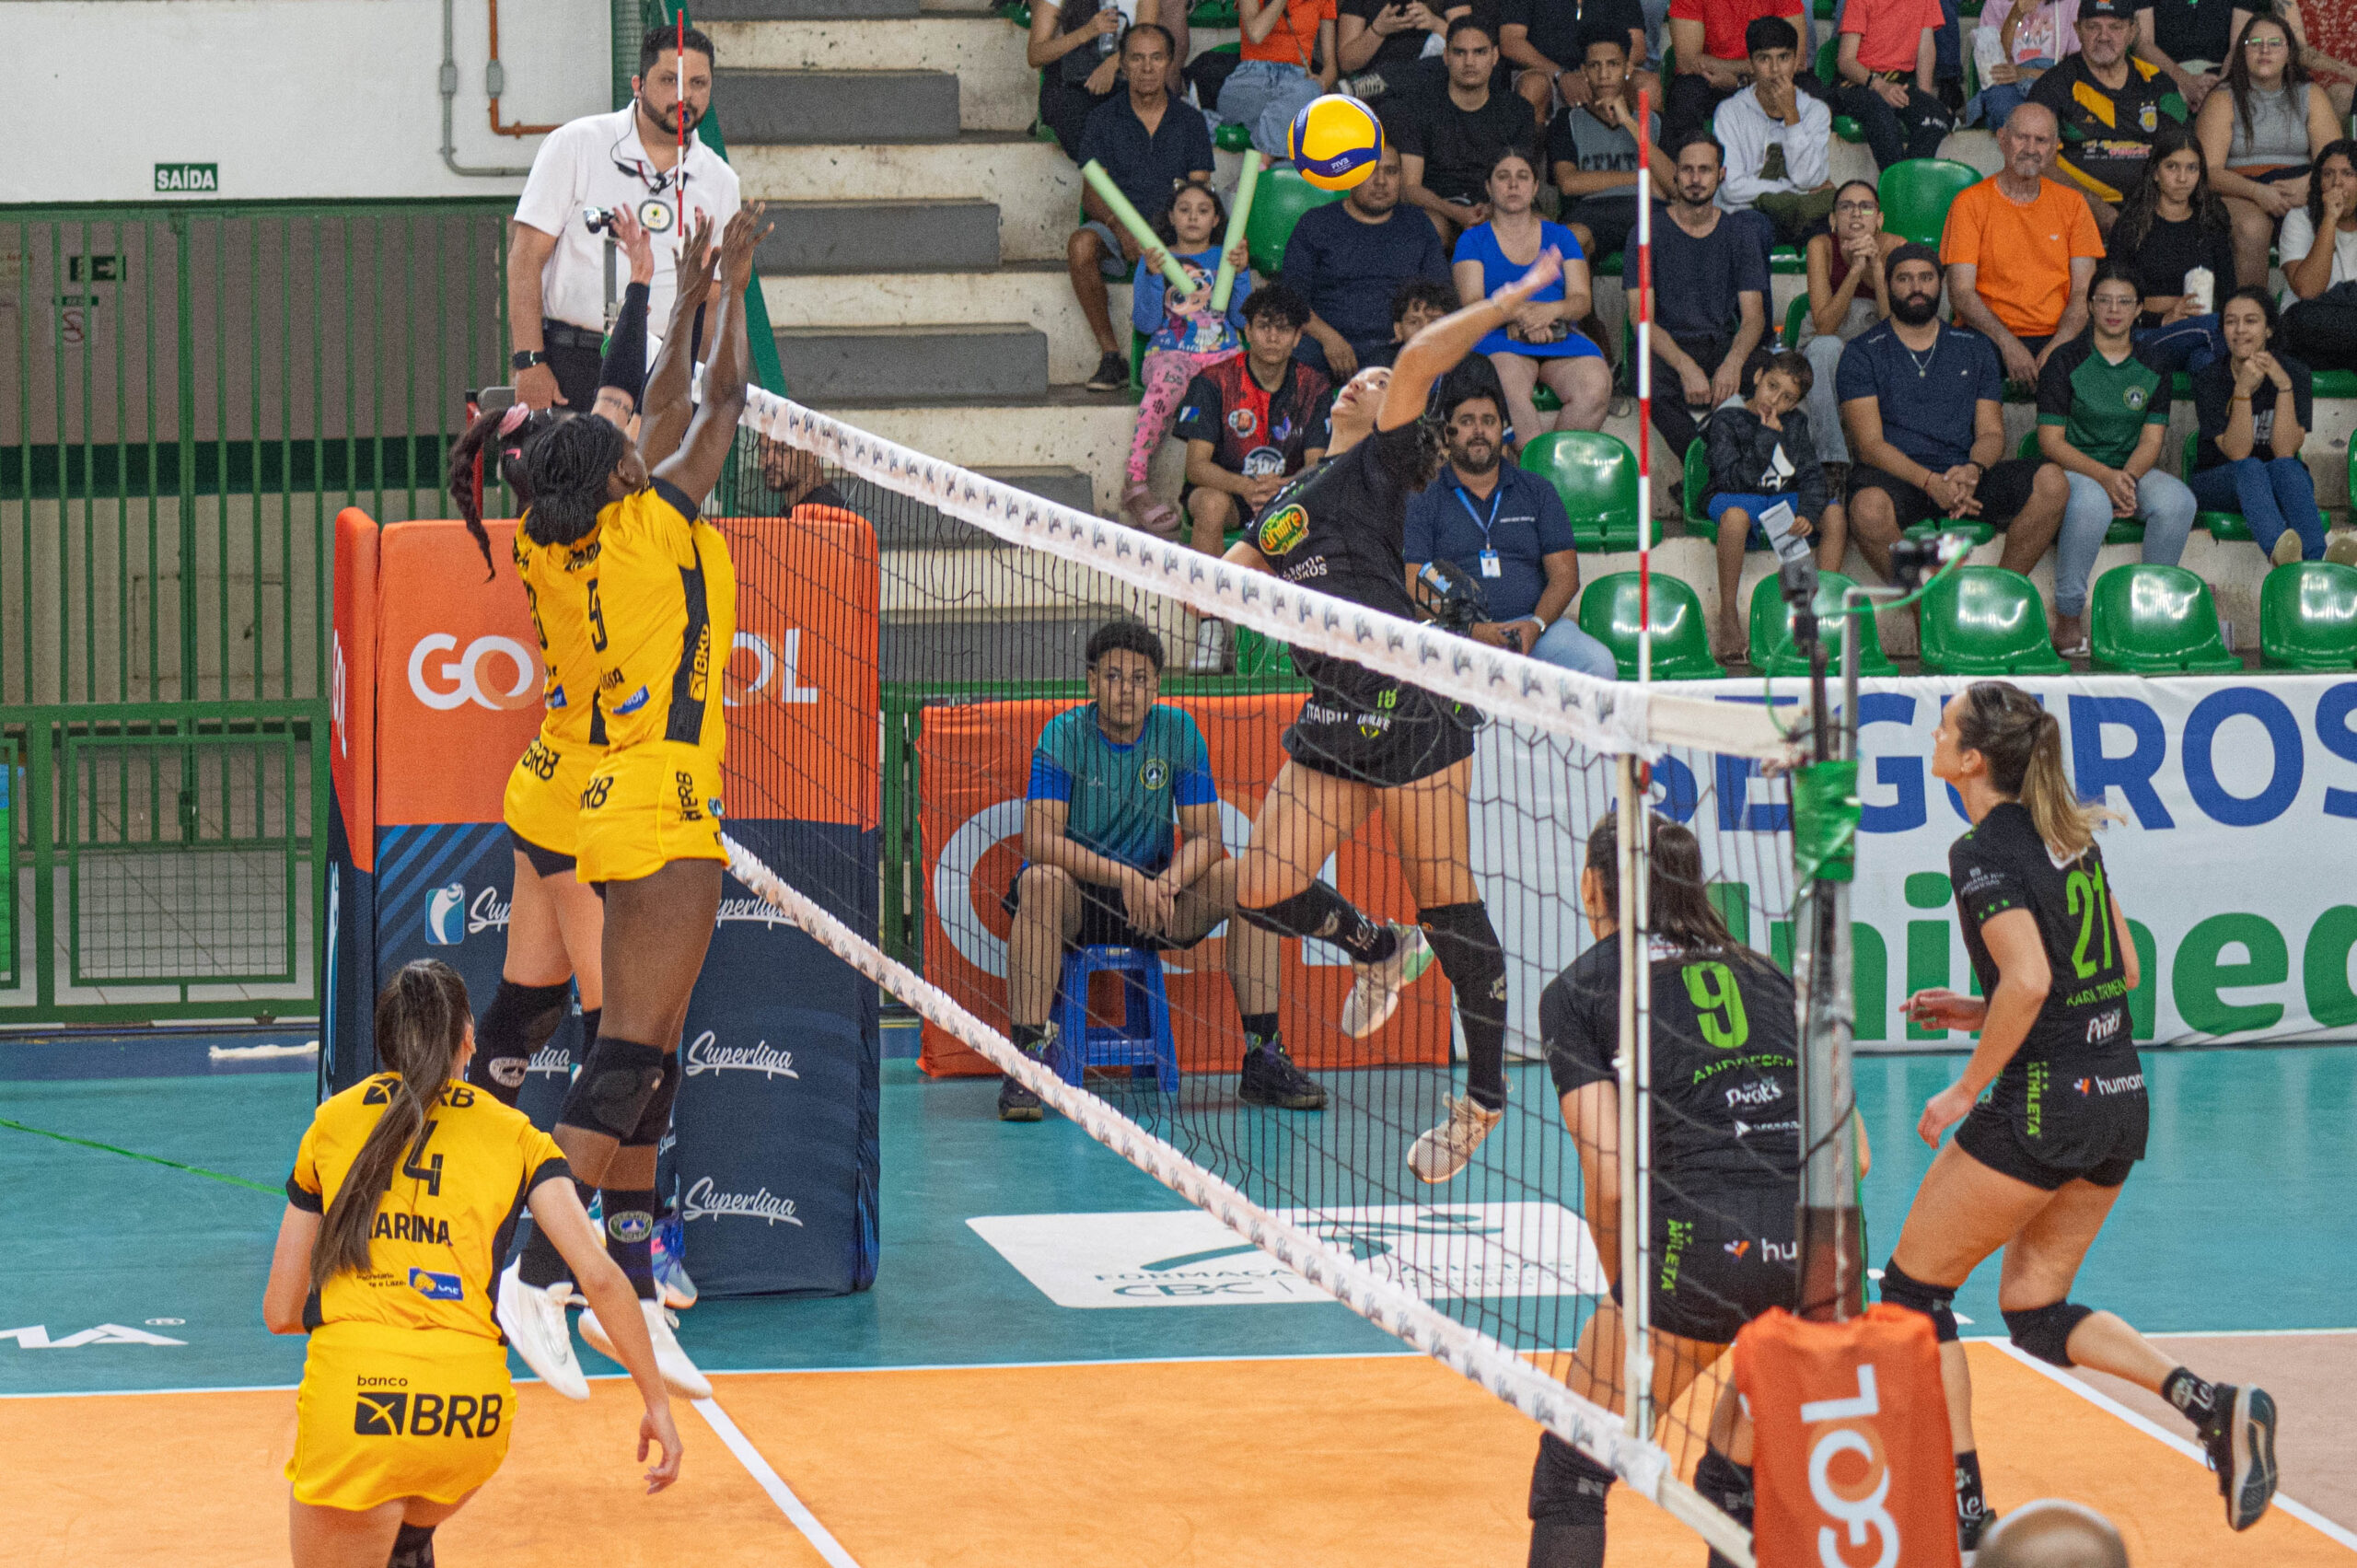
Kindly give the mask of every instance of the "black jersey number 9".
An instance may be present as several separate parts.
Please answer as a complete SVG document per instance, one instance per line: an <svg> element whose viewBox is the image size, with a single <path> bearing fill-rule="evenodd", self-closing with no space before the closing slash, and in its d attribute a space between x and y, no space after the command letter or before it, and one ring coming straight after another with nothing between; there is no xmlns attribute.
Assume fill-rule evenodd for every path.
<svg viewBox="0 0 2357 1568"><path fill-rule="evenodd" d="M429 1119L412 1147L405 1156L401 1173L424 1183L429 1195L438 1197L444 1157L438 1153L421 1162L419 1158L439 1122Z"/></svg>
<svg viewBox="0 0 2357 1568"><path fill-rule="evenodd" d="M2080 928L2071 958L2077 978L2089 979L2113 963L2114 935L2103 870L2099 864L2093 872L2074 868L2066 879L2066 897L2069 912L2080 916ZM2098 927L2101 934L2101 957L2100 963L2088 956Z"/></svg>
<svg viewBox="0 0 2357 1568"><path fill-rule="evenodd" d="M587 583L587 613L590 623L593 650L603 652L608 645L609 637L602 611L598 580L591 577Z"/></svg>
<svg viewBox="0 0 2357 1568"><path fill-rule="evenodd" d="M1703 962L1685 965L1680 972L1688 994L1698 1014L1700 1028L1704 1041L1716 1050L1730 1051L1741 1048L1748 1039L1748 1026L1740 989L1729 966L1719 962Z"/></svg>

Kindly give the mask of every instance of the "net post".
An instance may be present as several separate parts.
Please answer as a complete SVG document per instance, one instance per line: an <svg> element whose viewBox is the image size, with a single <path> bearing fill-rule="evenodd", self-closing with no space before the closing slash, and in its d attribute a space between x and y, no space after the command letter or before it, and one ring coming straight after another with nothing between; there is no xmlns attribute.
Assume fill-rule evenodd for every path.
<svg viewBox="0 0 2357 1568"><path fill-rule="evenodd" d="M1624 1409L1627 1432L1642 1440L1650 1436L1653 1426L1649 1295L1643 1284L1650 1271L1649 1139L1649 964L1644 961L1645 882L1649 865L1637 758L1625 752L1616 759L1616 861L1620 980L1619 1139L1617 1156L1620 1191L1618 1215L1623 1329Z"/></svg>

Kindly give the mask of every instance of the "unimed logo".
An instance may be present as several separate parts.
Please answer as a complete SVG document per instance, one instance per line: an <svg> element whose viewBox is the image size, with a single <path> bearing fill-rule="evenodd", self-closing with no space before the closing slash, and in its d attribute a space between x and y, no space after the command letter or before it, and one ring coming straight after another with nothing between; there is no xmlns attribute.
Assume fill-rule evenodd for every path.
<svg viewBox="0 0 2357 1568"><path fill-rule="evenodd" d="M436 632L423 638L412 648L406 666L410 689L420 703L435 711L452 711L470 703L493 711L516 710L538 703L543 675L537 654L517 639L496 634L477 637L460 653L456 636ZM435 655L457 654L456 658L437 659Z"/></svg>
<svg viewBox="0 0 2357 1568"><path fill-rule="evenodd" d="M1869 1362L1857 1368L1858 1392L1854 1397L1802 1403L1800 1420L1810 1430L1807 1476L1811 1500L1837 1524L1820 1525L1817 1534L1819 1562L1862 1568L1896 1568L1901 1546L1898 1523L1885 1505L1892 1483L1888 1465L1872 1420L1880 1412L1875 1367ZM1879 1550L1870 1562L1852 1554L1873 1540ZM1836 1479L1833 1466L1844 1455L1858 1456L1843 1468L1845 1478Z"/></svg>

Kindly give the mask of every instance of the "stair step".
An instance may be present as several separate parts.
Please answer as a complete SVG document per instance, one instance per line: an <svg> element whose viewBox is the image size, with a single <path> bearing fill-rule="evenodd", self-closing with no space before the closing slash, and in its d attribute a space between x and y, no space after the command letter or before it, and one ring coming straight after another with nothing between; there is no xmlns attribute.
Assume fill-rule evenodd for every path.
<svg viewBox="0 0 2357 1568"><path fill-rule="evenodd" d="M848 501L875 524L879 546L888 551L995 548L1010 548L982 529L946 516L914 498L847 475L836 482ZM1086 513L1093 513L1093 484L1089 474L1070 467L984 469L978 471L1029 494Z"/></svg>
<svg viewBox="0 0 2357 1568"><path fill-rule="evenodd" d="M700 0L693 13L697 24L735 21L873 19L916 17L922 12L918 0Z"/></svg>
<svg viewBox="0 0 2357 1568"><path fill-rule="evenodd" d="M972 201L899 201L775 203L768 211L775 227L756 254L761 274L990 271L999 266L999 211L993 202Z"/></svg>
<svg viewBox="0 0 2357 1568"><path fill-rule="evenodd" d="M716 73L715 98L725 95L730 145L842 143L918 144L955 141L959 135L958 77L951 73L926 71L723 71Z"/></svg>
<svg viewBox="0 0 2357 1568"><path fill-rule="evenodd" d="M876 328L818 327L780 330L775 335L784 377L799 400L813 403L866 399L904 398L914 392L930 399L1012 401L1041 397L1048 389L1048 343L1044 334L1024 323L962 323L954 325Z"/></svg>

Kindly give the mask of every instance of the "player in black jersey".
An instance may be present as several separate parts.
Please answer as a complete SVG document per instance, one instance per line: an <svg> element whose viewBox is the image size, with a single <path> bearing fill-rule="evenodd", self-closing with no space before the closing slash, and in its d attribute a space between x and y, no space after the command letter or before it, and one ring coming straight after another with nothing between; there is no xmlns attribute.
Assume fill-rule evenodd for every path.
<svg viewBox="0 0 2357 1568"><path fill-rule="evenodd" d="M1699 843L1687 827L1655 816L1650 830L1652 1167L1650 1316L1655 1410L1666 1411L1725 1351L1745 1321L1795 1297L1799 1156L1796 1013L1794 984L1763 956L1736 944L1707 893ZM1539 1015L1544 1052L1579 1154L1584 1214L1613 1290L1585 1326L1567 1381L1573 1391L1616 1411L1622 1409L1619 1050L1621 993L1617 825L1608 816L1590 832L1580 886L1583 909L1599 939L1542 993ZM1542 1434L1528 1504L1533 1525L1529 1568L1599 1568L1604 1560L1606 1499L1614 1473L1550 1433ZM1750 1523L1749 1436L1728 1384L1721 1389L1693 1484L1718 1507Z"/></svg>
<svg viewBox="0 0 2357 1568"><path fill-rule="evenodd" d="M1289 758L1265 798L1237 877L1240 915L1281 935L1327 939L1345 948L1358 971L1339 1025L1353 1039L1368 1037L1396 1011L1399 992L1437 958L1453 988L1470 1060L1466 1097L1447 1099L1448 1120L1418 1138L1408 1156L1411 1170L1428 1183L1454 1178L1504 1114L1506 979L1503 952L1469 866L1467 791L1479 714L1460 703L1332 656L1295 647L1293 663L1313 690L1283 740ZM1334 397L1328 460L1292 481L1270 501L1226 560L1407 619L1417 619L1402 551L1406 506L1437 470L1437 433L1426 412L1431 387L1480 341L1561 273L1561 257L1548 250L1523 277L1482 301L1427 325L1400 351L1394 367L1361 370ZM1420 916L1416 926L1374 922L1315 875L1348 834L1376 809L1389 829Z"/></svg>
<svg viewBox="0 0 2357 1568"><path fill-rule="evenodd" d="M1940 1342L1957 1466L1959 1528L1969 1550L1988 1522L1971 1429L1969 1380L1950 1303L1975 1266L2003 1247L2000 1305L2014 1345L2054 1366L2094 1366L2159 1394L2192 1421L2218 1472L2231 1527L2245 1530L2265 1512L2275 1487L2275 1404L2263 1389L2207 1383L2152 1345L2119 1317L2066 1299L2078 1269L2145 1145L2149 1102L2132 1040L2129 999L2140 981L2138 957L2093 831L2108 811L2079 801L2063 770L2059 723L2029 695L2008 682L1979 681L1945 703L1935 737L1933 772L1955 787L1973 825L1951 846L1950 872L1980 997L1931 989L1909 998L1910 1016L1926 1025L1981 1033L1961 1078L1926 1103L1918 1132L1932 1145L1957 1126L1922 1182L1882 1282L1882 1299L1931 1316Z"/></svg>

